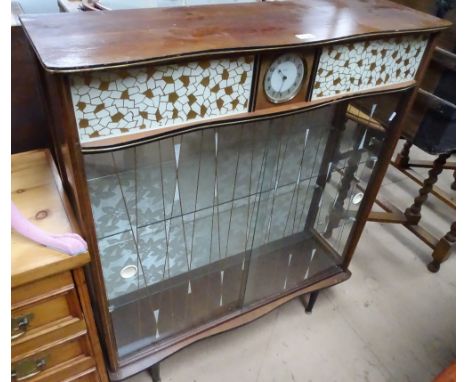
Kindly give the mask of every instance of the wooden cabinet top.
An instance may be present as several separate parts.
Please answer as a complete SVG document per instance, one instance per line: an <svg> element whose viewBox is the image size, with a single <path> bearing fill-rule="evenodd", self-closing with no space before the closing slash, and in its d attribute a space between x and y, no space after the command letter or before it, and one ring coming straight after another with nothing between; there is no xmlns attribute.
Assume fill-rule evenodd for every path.
<svg viewBox="0 0 468 382"><path fill-rule="evenodd" d="M76 224L51 157L47 150L37 150L13 155L11 159L11 198L22 214L40 228L51 233L57 233L76 232ZM11 257L11 286L14 287L73 268L79 267L89 262L89 254L85 253L75 256L70 256L40 245L18 234L12 230Z"/></svg>
<svg viewBox="0 0 468 382"><path fill-rule="evenodd" d="M265 2L184 7L124 10L44 15L23 15L21 20L36 52L44 67L50 72L68 72L89 70L155 62L173 61L182 58L241 52L253 52L259 50L282 49L286 47L314 45L359 38L444 29L449 26L449 22L386 0L298 0L294 1Z"/></svg>

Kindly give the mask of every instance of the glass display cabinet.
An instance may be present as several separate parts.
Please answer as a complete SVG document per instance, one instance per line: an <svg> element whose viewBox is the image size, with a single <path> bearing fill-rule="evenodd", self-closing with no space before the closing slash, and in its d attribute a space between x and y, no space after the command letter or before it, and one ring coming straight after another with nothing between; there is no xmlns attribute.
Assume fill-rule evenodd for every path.
<svg viewBox="0 0 468 382"><path fill-rule="evenodd" d="M317 2L276 2L120 11L24 16L21 21L43 68L43 80L49 106L50 130L62 182L71 199L93 258L87 276L107 356L110 378L118 381L153 365L192 342L250 322L292 299L309 293L309 312L319 291L350 278L348 267L401 131L403 117L410 104L432 49L434 38L449 23L386 1Z"/></svg>

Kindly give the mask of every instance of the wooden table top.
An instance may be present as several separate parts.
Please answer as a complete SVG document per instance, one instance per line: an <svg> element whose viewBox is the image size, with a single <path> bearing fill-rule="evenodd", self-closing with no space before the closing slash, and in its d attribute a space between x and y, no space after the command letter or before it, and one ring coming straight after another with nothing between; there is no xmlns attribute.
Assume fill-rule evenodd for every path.
<svg viewBox="0 0 468 382"><path fill-rule="evenodd" d="M85 12L44 15L23 15L20 19L39 58L46 70L53 72L79 71L152 62L159 62L190 57L239 51L243 52L297 46L304 46L333 41L345 40L365 36L380 36L389 34L439 30L450 26L449 22L386 0L297 0L283 1L162 8Z"/></svg>
<svg viewBox="0 0 468 382"><path fill-rule="evenodd" d="M77 226L73 216L70 212L68 201L61 186L61 182L49 152L45 150L36 150L17 154L11 156L11 199L23 215L40 228L48 232L55 233L77 232ZM75 256L70 256L40 245L26 238L12 230L11 265L11 286L14 287L67 270L82 266L89 262L89 254L85 253Z"/></svg>

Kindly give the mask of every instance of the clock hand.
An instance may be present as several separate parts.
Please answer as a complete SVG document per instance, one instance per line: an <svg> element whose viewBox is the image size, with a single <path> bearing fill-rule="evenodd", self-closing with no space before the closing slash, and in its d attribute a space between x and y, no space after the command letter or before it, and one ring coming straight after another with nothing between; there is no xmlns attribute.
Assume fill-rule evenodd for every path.
<svg viewBox="0 0 468 382"><path fill-rule="evenodd" d="M282 83L280 87L279 92L281 93L285 80L287 77L284 77L283 75L282 79Z"/></svg>
<svg viewBox="0 0 468 382"><path fill-rule="evenodd" d="M287 79L287 75L286 77L281 70L281 69L277 68L279 74L280 73L282 81L280 88L280 89L277 91L281 93L283 87L286 79Z"/></svg>
<svg viewBox="0 0 468 382"><path fill-rule="evenodd" d="M278 69L278 71L282 76L283 83L287 78L287 76L283 73L281 69Z"/></svg>

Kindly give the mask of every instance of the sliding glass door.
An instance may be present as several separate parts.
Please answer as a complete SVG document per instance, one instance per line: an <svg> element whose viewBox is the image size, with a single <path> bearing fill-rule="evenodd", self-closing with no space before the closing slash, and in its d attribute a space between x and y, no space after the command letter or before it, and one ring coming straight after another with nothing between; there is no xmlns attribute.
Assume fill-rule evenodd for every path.
<svg viewBox="0 0 468 382"><path fill-rule="evenodd" d="M289 115L230 125L204 128L114 151L85 155L86 172L107 295L120 357L227 315L235 314L341 271L342 254L378 157L388 126L393 118L396 96L374 96Z"/></svg>

